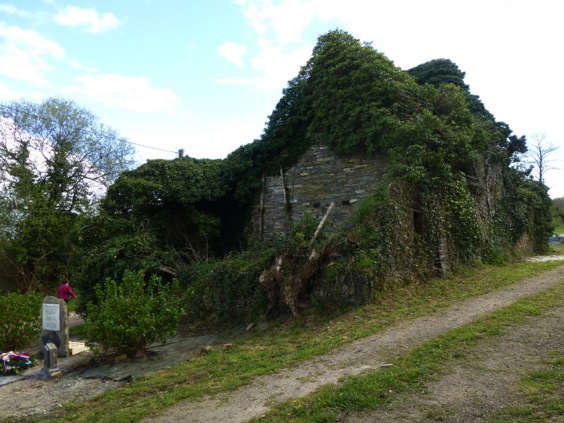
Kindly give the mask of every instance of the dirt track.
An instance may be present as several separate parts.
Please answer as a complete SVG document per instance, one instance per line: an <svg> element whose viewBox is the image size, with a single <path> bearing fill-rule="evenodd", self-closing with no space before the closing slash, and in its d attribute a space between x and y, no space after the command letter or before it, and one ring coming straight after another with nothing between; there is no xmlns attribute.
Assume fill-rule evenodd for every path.
<svg viewBox="0 0 564 423"><path fill-rule="evenodd" d="M274 374L256 378L251 384L234 391L206 398L183 402L165 410L160 415L147 418L145 422L244 422L266 412L272 405L306 395L324 385L337 383L341 377L358 374L367 369L376 369L393 358L442 333L468 323L477 318L509 305L520 298L540 292L564 281L564 265L556 269L480 297L461 302L450 308L432 315L401 323L376 335L353 342L331 353ZM499 369L507 369L508 378L500 385L505 386L524 370L531 369L542 359L543 353L552 349L564 349L564 311L558 308L545 319L537 319L508 335L504 352L497 344L486 346L476 365L461 366L450 380L446 378L430 388L431 396L414 398L404 397L396 410L393 405L382 415L357 415L348 417L350 422L386 421L427 421L418 412L429 408L458 410L460 417L441 421L480 421L481 415L487 415L492 405L503 399L512 398L507 392L500 391L490 379L498 374ZM7 399L17 397L18 401L0 401L0 421L8 421L34 414L46 414L63 402L81 400L120 385L116 382L105 382L95 379L64 378L50 381L24 380L0 387L0 396ZM492 370L483 374L488 380L477 378L477 370L483 365ZM470 404L477 404L478 410L463 402L474 397ZM492 387L484 393L478 386ZM515 353L510 361L508 352Z"/></svg>
<svg viewBox="0 0 564 423"><path fill-rule="evenodd" d="M477 318L507 306L523 297L535 294L564 281L564 266L474 299L467 300L434 315L420 318L399 324L376 335L353 342L330 354L315 359L273 375L268 375L257 378L249 385L234 391L195 401L184 402L163 411L161 415L148 418L144 422L221 422L226 423L245 422L254 417L264 414L272 405L306 395L324 385L337 383L341 377L359 374L368 369L376 369L391 359L440 334L468 323ZM532 330L540 339L547 336L546 331L562 334L564 327L564 317L561 309L559 317L549 320L552 322L544 332L540 328ZM369 415L353 421L371 422L376 421L401 422L410 421L404 416L395 418L382 415ZM487 359L493 361L492 367L504 367L505 356L501 355L497 359L492 356ZM558 341L550 348L564 348L564 338L560 336L552 339ZM511 348L516 350L527 346L514 344ZM466 395L461 391L460 399L466 399ZM448 421L478 421L461 419ZM443 390L443 394L450 393L450 389ZM463 386L464 382L460 381L459 386ZM542 318L538 322L546 322ZM515 363L519 364L519 357Z"/></svg>
<svg viewBox="0 0 564 423"><path fill-rule="evenodd" d="M397 422L487 422L492 415L507 407L516 406L523 404L522 394L517 388L516 383L530 372L542 370L554 351L561 351L560 357L564 352L564 306L553 310L541 317L532 318L527 324L514 328L503 335L487 341L474 350L463 362L458 362L448 374L427 385L424 393L398 395L389 406L376 412L359 413L348 416L341 421L348 423ZM564 422L564 414L560 420L549 420L553 422Z"/></svg>

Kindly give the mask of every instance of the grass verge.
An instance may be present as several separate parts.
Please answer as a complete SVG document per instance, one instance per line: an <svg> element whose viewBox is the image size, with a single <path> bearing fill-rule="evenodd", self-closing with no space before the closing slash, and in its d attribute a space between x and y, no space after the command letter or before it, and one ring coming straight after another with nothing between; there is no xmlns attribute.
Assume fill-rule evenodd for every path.
<svg viewBox="0 0 564 423"><path fill-rule="evenodd" d="M556 234L564 234L564 226L558 226L554 228L553 233Z"/></svg>
<svg viewBox="0 0 564 423"><path fill-rule="evenodd" d="M489 423L500 423L510 421L516 423L538 423L564 421L564 351L554 351L552 354L553 358L547 362L543 370L530 373L520 381L519 387L523 397L522 403L517 407L507 408L489 420Z"/></svg>
<svg viewBox="0 0 564 423"><path fill-rule="evenodd" d="M473 323L450 331L416 348L393 363L393 367L371 372L365 375L349 378L339 387L327 387L309 396L282 404L264 416L250 421L257 422L305 422L309 423L322 422L337 422L345 413L373 410L387 403L396 393L409 392L419 392L424 388L424 384L445 373L454 361L463 359L482 340L503 334L507 329L526 322L528 317L541 315L552 308L564 305L564 282L559 285L542 293L521 300L503 309L478 319ZM494 422L518 421L529 422L551 421L551 417L564 415L564 405L562 401L562 365L564 360L558 359L550 371L533 373L524 383L531 392L529 405L512 410ZM522 420L515 419L519 414L526 419Z"/></svg>
<svg viewBox="0 0 564 423"><path fill-rule="evenodd" d="M37 419L43 421L104 422L134 422L185 399L226 391L248 383L257 375L276 372L283 368L328 352L337 347L353 340L373 334L398 321L414 318L429 314L463 299L477 296L541 273L563 264L559 262L514 263L509 266L487 266L468 269L448 278L434 280L424 284L416 284L382 294L375 302L339 316L328 318L308 315L282 323L267 332L244 339L233 340L230 348L214 352L209 355L196 357L185 363L140 378L122 388L109 391L86 402L68 404L50 415Z"/></svg>

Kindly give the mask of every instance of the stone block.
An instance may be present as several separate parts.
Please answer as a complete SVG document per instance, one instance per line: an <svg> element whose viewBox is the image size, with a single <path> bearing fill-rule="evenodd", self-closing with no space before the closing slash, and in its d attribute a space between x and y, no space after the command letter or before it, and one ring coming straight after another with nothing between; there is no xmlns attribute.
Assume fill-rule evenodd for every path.
<svg viewBox="0 0 564 423"><path fill-rule="evenodd" d="M41 335L39 343L40 350L43 351L43 346L48 343L54 344L57 348L58 357L66 357L70 354L69 349L69 339L68 316L67 305L65 301L56 298L52 296L46 296L43 301L42 305L41 314L42 320Z"/></svg>

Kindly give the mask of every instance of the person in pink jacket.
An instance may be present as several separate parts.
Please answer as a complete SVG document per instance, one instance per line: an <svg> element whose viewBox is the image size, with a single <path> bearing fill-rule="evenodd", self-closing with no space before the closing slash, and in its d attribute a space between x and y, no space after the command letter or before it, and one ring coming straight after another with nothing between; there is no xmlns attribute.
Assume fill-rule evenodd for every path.
<svg viewBox="0 0 564 423"><path fill-rule="evenodd" d="M57 291L58 298L64 300L67 304L71 297L73 298L77 298L69 284L69 279L65 278L62 283L59 287Z"/></svg>

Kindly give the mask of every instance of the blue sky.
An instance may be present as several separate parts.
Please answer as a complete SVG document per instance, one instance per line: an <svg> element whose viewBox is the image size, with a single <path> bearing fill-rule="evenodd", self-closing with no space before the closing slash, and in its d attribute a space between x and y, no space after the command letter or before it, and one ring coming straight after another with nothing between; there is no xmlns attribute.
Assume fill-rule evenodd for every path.
<svg viewBox="0 0 564 423"><path fill-rule="evenodd" d="M466 82L498 120L508 123L517 135L544 134L548 142L558 146L564 142L564 131L560 118L564 96L562 78L564 27L559 3L551 0L485 0L463 1L441 0L116 0L26 0L0 1L0 102L24 99L38 101L54 96L72 99L92 112L135 145L139 164L151 158L173 159L180 148L193 158L222 158L238 147L259 137L286 84L308 59L319 35L337 28L345 30L387 56L403 70L436 58L449 58L466 73ZM564 148L560 148L552 157L563 170L551 170L545 176L552 198L564 196Z"/></svg>

